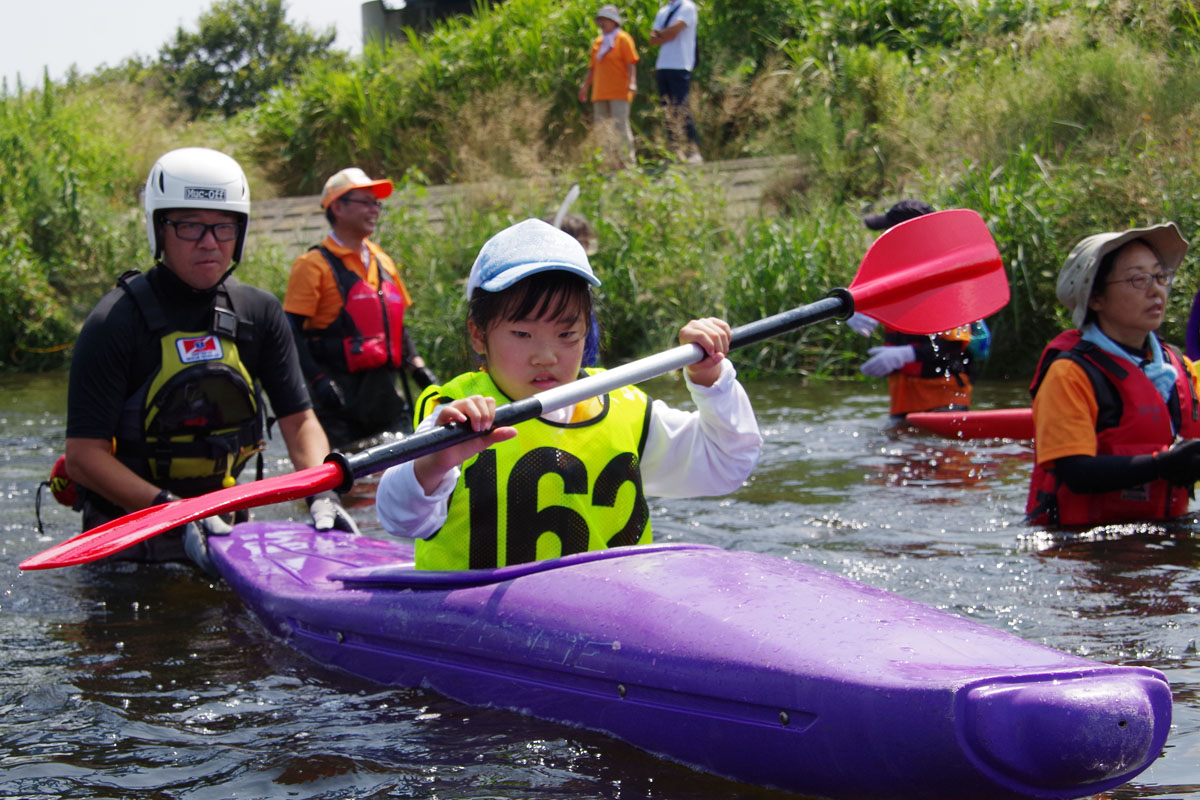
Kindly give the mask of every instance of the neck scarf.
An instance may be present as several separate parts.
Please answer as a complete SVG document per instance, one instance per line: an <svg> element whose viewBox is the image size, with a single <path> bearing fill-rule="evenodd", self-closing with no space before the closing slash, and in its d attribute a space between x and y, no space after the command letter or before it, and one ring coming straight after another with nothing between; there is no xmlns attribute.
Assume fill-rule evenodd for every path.
<svg viewBox="0 0 1200 800"><path fill-rule="evenodd" d="M1150 344L1151 358L1147 359L1137 357L1105 335L1096 324L1087 324L1082 331L1082 339L1099 347L1109 354L1123 358L1137 366L1151 381L1166 403L1177 379L1176 367L1165 361L1162 348L1156 336L1152 334L1148 337Z"/></svg>
<svg viewBox="0 0 1200 800"><path fill-rule="evenodd" d="M617 33L620 28L614 28L612 31L602 34L602 39L600 47L597 54L597 61L602 60L608 51L613 47Z"/></svg>

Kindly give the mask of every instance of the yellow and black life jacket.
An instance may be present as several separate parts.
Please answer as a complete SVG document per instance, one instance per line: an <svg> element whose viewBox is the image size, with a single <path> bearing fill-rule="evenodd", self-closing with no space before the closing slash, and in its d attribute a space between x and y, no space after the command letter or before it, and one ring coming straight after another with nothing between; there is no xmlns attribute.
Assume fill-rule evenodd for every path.
<svg viewBox="0 0 1200 800"><path fill-rule="evenodd" d="M127 272L117 282L133 299L161 347L161 366L126 402L120 415L114 455L136 472L182 496L192 496L232 484L248 460L264 448L265 415L260 388L239 358L238 343L250 341L254 326L238 318L228 291L223 285L217 290L210 327L205 331L177 331L171 325L144 274Z"/></svg>

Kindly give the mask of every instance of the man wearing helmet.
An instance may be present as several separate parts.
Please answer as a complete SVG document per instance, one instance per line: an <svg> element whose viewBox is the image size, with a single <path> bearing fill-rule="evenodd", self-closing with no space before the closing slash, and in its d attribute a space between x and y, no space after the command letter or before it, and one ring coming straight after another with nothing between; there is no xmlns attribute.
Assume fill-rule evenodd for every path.
<svg viewBox="0 0 1200 800"><path fill-rule="evenodd" d="M330 450L327 438L312 410L287 322L275 296L229 277L242 255L250 209L248 184L236 160L205 148L184 148L162 155L150 172L144 194L147 234L156 266L144 273L126 272L88 316L76 344L69 377L66 460L71 478L85 489L79 501L84 531L132 511L184 496L195 496L233 484L244 465L264 448L266 393L295 468L319 465ZM219 533L224 525L216 519L170 531L111 557L122 560L159 561L191 559L208 568L203 534ZM354 530L354 524L331 492L308 500L316 527Z"/></svg>

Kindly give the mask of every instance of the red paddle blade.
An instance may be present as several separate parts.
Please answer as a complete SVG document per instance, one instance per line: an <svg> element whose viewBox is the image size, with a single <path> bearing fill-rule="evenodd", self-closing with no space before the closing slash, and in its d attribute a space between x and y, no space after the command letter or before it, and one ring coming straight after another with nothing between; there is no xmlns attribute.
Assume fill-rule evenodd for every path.
<svg viewBox="0 0 1200 800"><path fill-rule="evenodd" d="M21 562L19 566L22 570L48 569L81 564L98 560L184 524L218 514L298 499L335 488L343 482L342 470L338 464L330 462L303 470L231 487L200 496L142 509L75 536Z"/></svg>
<svg viewBox="0 0 1200 800"><path fill-rule="evenodd" d="M940 333L986 317L1006 305L1010 296L1007 276L994 240L982 219L976 212L965 209L954 209L921 216L895 226L880 236L867 252L849 289L855 300L855 311L868 315L901 332L920 334Z"/></svg>

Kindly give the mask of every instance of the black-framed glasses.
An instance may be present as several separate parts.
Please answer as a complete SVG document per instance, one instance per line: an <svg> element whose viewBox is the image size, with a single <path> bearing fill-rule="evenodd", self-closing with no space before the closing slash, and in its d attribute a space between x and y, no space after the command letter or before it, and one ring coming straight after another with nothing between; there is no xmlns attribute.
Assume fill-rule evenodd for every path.
<svg viewBox="0 0 1200 800"><path fill-rule="evenodd" d="M164 223L173 227L178 238L187 241L201 241L210 230L217 242L228 242L236 239L241 225L235 222L225 222L210 224L191 221L180 221L165 219Z"/></svg>
<svg viewBox="0 0 1200 800"><path fill-rule="evenodd" d="M1152 281L1163 287L1171 287L1175 274L1174 272L1162 272L1153 274L1146 272L1139 272L1134 275L1126 278L1111 280L1106 283L1110 284L1124 282L1128 283L1136 290L1143 291L1149 288Z"/></svg>
<svg viewBox="0 0 1200 800"><path fill-rule="evenodd" d="M338 199L344 202L361 204L369 208L383 208L383 203L377 199L367 199L344 196Z"/></svg>

